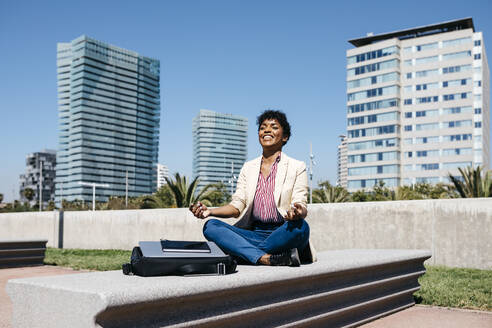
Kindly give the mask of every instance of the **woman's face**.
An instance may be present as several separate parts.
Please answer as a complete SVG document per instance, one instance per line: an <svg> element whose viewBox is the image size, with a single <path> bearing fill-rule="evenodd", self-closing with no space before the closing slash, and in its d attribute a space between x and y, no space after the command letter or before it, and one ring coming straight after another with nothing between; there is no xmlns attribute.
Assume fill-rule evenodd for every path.
<svg viewBox="0 0 492 328"><path fill-rule="evenodd" d="M268 119L263 121L259 128L259 141L261 145L264 149L269 149L280 150L285 142L289 139L283 135L283 128L276 119Z"/></svg>

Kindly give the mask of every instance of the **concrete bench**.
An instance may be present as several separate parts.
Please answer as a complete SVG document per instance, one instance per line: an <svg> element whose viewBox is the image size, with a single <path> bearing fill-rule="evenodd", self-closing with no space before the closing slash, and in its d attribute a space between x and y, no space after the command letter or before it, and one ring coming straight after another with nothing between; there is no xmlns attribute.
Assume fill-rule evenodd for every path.
<svg viewBox="0 0 492 328"><path fill-rule="evenodd" d="M7 291L13 303L13 327L351 327L414 305L412 294L420 288L417 279L426 271L422 263L431 256L430 251L418 250L341 250L318 253L318 262L296 268L289 267L239 266L236 273L225 276L175 276L144 278L136 276L125 276L119 271L98 272L49 277L10 280L7 285Z"/></svg>
<svg viewBox="0 0 492 328"><path fill-rule="evenodd" d="M0 240L0 268L26 266L42 265L45 257L46 246L47 240Z"/></svg>

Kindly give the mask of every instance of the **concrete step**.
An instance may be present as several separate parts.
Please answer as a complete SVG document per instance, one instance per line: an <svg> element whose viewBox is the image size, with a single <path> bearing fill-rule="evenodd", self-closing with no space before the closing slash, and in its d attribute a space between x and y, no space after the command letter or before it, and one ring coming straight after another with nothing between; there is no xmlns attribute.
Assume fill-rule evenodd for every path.
<svg viewBox="0 0 492 328"><path fill-rule="evenodd" d="M138 326L153 327L353 327L413 305L413 293L419 289L418 277L425 273L423 262L430 257L430 252L415 250L342 250L319 253L319 262L295 268L288 267L238 266L237 272L226 276L156 277L146 278L134 276L125 276L119 271L88 273L64 276L10 280L6 286L14 306L13 321L15 327L134 327Z"/></svg>
<svg viewBox="0 0 492 328"><path fill-rule="evenodd" d="M43 265L45 254L47 240L0 240L0 268L24 266Z"/></svg>

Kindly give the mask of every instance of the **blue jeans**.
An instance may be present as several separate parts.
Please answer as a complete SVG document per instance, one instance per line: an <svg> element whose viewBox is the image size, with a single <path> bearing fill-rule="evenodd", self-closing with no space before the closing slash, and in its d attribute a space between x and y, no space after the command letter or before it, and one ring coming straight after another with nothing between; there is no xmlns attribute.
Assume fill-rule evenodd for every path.
<svg viewBox="0 0 492 328"><path fill-rule="evenodd" d="M257 263L260 257L266 254L277 254L293 248L298 248L300 252L308 243L310 229L305 220L287 221L278 225L274 224L267 224L259 222L255 223L252 230L241 229L223 222L216 219L210 219L205 224L203 228L203 233L206 239L214 242L226 253L243 259L253 264Z"/></svg>

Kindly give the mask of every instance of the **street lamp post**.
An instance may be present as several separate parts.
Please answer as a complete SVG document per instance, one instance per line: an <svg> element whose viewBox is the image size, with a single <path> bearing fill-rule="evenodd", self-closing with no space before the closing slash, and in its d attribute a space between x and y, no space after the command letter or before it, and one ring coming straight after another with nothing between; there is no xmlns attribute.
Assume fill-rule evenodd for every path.
<svg viewBox="0 0 492 328"><path fill-rule="evenodd" d="M108 188L109 186L109 184L103 184L93 183L83 182L79 182L80 185L88 186L92 186L93 190L93 199L92 203L93 207L93 211L95 211L95 193L96 187L103 187Z"/></svg>
<svg viewBox="0 0 492 328"><path fill-rule="evenodd" d="M313 185L312 181L313 175L313 166L317 164L316 163L314 160L314 155L312 152L312 143L310 143L310 156L309 154L310 160L309 172L310 184L310 203L312 203L312 195Z"/></svg>

